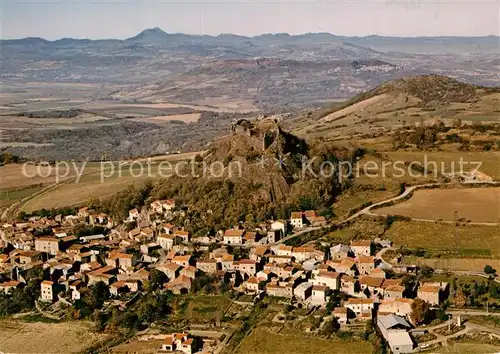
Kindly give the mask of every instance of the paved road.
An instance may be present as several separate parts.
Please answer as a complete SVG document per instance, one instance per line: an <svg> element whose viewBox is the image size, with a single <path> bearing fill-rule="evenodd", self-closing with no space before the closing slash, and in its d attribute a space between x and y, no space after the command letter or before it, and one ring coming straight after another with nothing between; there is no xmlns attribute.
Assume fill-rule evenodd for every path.
<svg viewBox="0 0 500 354"><path fill-rule="evenodd" d="M447 310L446 312L447 314L451 314L453 316L481 316L489 316L500 317L500 312L488 312L484 311L472 310L463 309L461 310Z"/></svg>

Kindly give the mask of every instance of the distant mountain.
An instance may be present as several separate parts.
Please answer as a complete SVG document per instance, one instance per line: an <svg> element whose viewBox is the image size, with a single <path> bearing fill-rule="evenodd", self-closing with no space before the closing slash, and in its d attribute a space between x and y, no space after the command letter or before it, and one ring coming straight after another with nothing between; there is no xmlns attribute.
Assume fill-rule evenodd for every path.
<svg viewBox="0 0 500 354"><path fill-rule="evenodd" d="M158 27L156 27L151 29L147 29L143 31L134 37L126 39L125 42L144 43L152 43L150 44L159 43L157 44L165 43L169 38L169 34L168 34Z"/></svg>
<svg viewBox="0 0 500 354"><path fill-rule="evenodd" d="M110 39L96 40L64 38L55 41L33 38L1 41L0 59L2 63L1 79L5 80L55 82L86 82L132 86L120 91L119 97L134 99L191 103L195 101L217 101L217 106L226 98L245 102L260 108L267 108L282 104L297 107L309 104L323 103L328 98L346 98L372 88L385 81L411 75L430 73L451 76L474 84L497 85L500 37L435 37L407 38L374 36L362 37L339 36L328 33L311 33L292 35L285 33L267 34L251 37L229 34L215 36L168 33L159 28L150 28L126 40ZM274 62L263 69L258 60ZM235 65L238 60L244 61Z"/></svg>

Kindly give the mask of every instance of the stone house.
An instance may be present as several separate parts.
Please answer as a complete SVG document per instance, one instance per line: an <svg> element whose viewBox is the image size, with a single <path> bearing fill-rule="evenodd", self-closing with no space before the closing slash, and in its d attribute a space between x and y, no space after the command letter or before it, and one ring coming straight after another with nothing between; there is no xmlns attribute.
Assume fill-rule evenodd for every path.
<svg viewBox="0 0 500 354"><path fill-rule="evenodd" d="M229 229L224 232L223 241L223 243L227 245L238 244L243 244L243 237L245 233L245 230L235 229Z"/></svg>
<svg viewBox="0 0 500 354"><path fill-rule="evenodd" d="M41 237L35 239L35 250L38 251L48 253L52 255L56 255L59 250L59 240L55 238L49 237Z"/></svg>
<svg viewBox="0 0 500 354"><path fill-rule="evenodd" d="M364 319L371 319L374 308L374 300L372 299L351 298L346 302L344 303L344 307L350 310L357 318Z"/></svg>
<svg viewBox="0 0 500 354"><path fill-rule="evenodd" d="M218 272L219 268L219 263L214 259L206 259L204 260L197 260L196 265L197 268L205 273L210 274L214 274Z"/></svg>
<svg viewBox="0 0 500 354"><path fill-rule="evenodd" d="M375 267L375 258L372 256L359 256L357 259L357 264L356 264L358 271L360 275L365 275L369 274L374 271Z"/></svg>
<svg viewBox="0 0 500 354"><path fill-rule="evenodd" d="M313 285L312 283L305 282L300 284L293 290L294 295L299 301L303 301L307 299L312 295Z"/></svg>
<svg viewBox="0 0 500 354"><path fill-rule="evenodd" d="M372 244L371 240L352 240L350 244L350 247L353 252L357 257L362 256L370 256L372 252Z"/></svg>
<svg viewBox="0 0 500 354"><path fill-rule="evenodd" d="M291 224L293 228L297 228L299 229L303 227L304 225L304 220L303 213L301 212L292 212L290 218L290 224Z"/></svg>

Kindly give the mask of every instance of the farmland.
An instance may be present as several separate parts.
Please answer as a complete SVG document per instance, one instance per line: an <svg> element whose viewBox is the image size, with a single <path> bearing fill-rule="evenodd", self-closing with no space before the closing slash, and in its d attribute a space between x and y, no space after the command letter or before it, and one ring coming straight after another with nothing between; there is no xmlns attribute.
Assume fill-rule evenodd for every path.
<svg viewBox="0 0 500 354"><path fill-rule="evenodd" d="M467 221L490 223L496 223L500 222L500 188L477 188L461 189L442 189L420 190L416 191L410 199L405 202L375 210L376 214L387 215L401 215L417 219L438 220L443 220L454 221L454 211L457 211L457 219L463 219Z"/></svg>
<svg viewBox="0 0 500 354"><path fill-rule="evenodd" d="M195 323L204 323L216 320L220 320L232 302L227 296L212 296L208 295L204 296L199 296L195 296L188 298L184 304L180 307L178 315L180 319Z"/></svg>
<svg viewBox="0 0 500 354"><path fill-rule="evenodd" d="M58 177L54 166L41 166L27 165L25 169L22 164L11 164L0 167L0 174L2 185L0 192L0 209L5 208L23 199L27 198L18 209L28 212L44 208L46 209L80 205L87 202L91 199L108 196L120 191L133 184L140 184L150 179L168 177L178 162L192 159L203 152L155 156L148 159L138 159L135 163L122 161L121 165L116 163L112 167L110 162L101 163L97 162L79 163L68 162L70 167L66 173L65 165L60 169ZM81 173L81 177L77 181L77 176Z"/></svg>
<svg viewBox="0 0 500 354"><path fill-rule="evenodd" d="M497 180L500 179L500 170L499 166L500 162L500 154L497 152L438 152L418 151L414 152L399 151L395 152L386 152L385 154L393 161L406 161L410 162L415 161L419 162L424 165L428 163L431 171L434 167L431 163L436 162L439 173L450 172L453 168L457 173L459 170L459 165L460 161L468 162L464 167L464 171L467 172L477 167L476 162L480 162L481 164L479 171Z"/></svg>
<svg viewBox="0 0 500 354"><path fill-rule="evenodd" d="M250 333L243 341L236 352L238 354L272 354L276 353L299 354L334 354L338 353L347 354L368 353L372 351L371 345L367 342L359 340L355 341L351 341L329 340L321 338L314 338L308 337L301 332L290 330L284 330L279 333L271 333L263 328L257 328Z"/></svg>
<svg viewBox="0 0 500 354"><path fill-rule="evenodd" d="M450 224L410 221L397 221L385 232L384 236L390 239L396 244L412 248L423 247L426 249L436 249L444 251L455 252L457 245L459 249L468 250L467 256L473 256L476 252L480 257L487 251L494 258L500 257L500 235L498 231L498 227L492 226L460 225L456 227ZM458 239L458 246L456 243L455 231Z"/></svg>
<svg viewBox="0 0 500 354"><path fill-rule="evenodd" d="M0 351L7 353L76 353L81 352L98 343L105 340L108 336L95 333L91 333L90 324L84 321L60 323L29 323L10 319L0 321Z"/></svg>
<svg viewBox="0 0 500 354"><path fill-rule="evenodd" d="M85 203L92 199L113 195L118 192L133 184L138 185L146 181L169 176L173 172L171 168L177 163L188 156L192 156L192 154L187 154L182 156L176 155L159 157L149 164L145 163L127 164L120 167L111 167L111 165L103 164L99 170L83 175L79 181L71 180L60 184L46 193L43 193L28 201L23 205L22 210L28 212L44 208L48 209L69 206L77 206ZM165 161L172 161L172 164L164 164Z"/></svg>

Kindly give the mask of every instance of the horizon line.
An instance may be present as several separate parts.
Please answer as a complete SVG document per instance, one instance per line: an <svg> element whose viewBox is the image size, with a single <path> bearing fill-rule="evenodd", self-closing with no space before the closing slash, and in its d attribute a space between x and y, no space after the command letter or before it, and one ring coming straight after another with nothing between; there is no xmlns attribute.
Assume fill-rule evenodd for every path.
<svg viewBox="0 0 500 354"><path fill-rule="evenodd" d="M121 41L130 40L148 30L159 30L167 35L182 35L194 37L208 37L215 38L223 36L230 36L241 37L249 39L265 36L280 36L297 37L309 35L328 35L334 37L355 38L364 39L362 38L376 37L392 39L398 39L402 38L407 39L416 39L437 38L441 39L466 38L471 39L493 37L500 38L500 35L493 34L468 36L455 35L438 35L408 36L369 34L360 36L358 35L352 36L348 35L336 34L329 32L307 32L296 34L291 34L287 32L265 32L251 36L227 32L222 32L215 35L211 34L196 34L181 32L167 32L159 27L151 27L143 30L131 37L114 38L106 37L100 38L78 37L62 37L55 39L49 39L37 36L31 36L11 38L6 38L0 37L0 41L12 41L30 39L40 39L49 42L53 42L70 39L77 40L103 41L110 40L114 40Z"/></svg>

